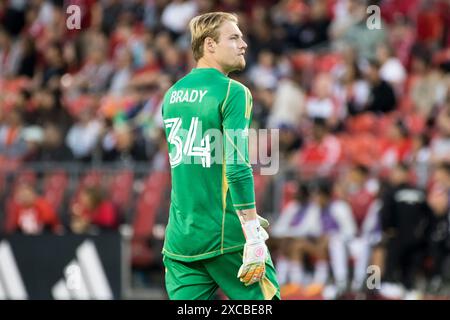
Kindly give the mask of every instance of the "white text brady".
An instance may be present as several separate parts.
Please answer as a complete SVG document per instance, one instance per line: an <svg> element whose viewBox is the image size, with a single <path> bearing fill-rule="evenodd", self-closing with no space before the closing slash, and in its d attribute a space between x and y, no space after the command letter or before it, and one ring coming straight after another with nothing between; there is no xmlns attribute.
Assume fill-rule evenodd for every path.
<svg viewBox="0 0 450 320"><path fill-rule="evenodd" d="M169 103L171 104L175 103L179 103L186 102L193 103L197 102L201 103L208 90L177 90L172 92Z"/></svg>

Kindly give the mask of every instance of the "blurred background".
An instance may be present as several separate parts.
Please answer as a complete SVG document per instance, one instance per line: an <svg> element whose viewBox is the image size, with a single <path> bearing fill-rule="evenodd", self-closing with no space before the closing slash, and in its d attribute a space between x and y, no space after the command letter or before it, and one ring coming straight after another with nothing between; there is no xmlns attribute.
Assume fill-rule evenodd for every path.
<svg viewBox="0 0 450 320"><path fill-rule="evenodd" d="M170 199L170 170L161 114L161 101L166 90L194 67L187 24L193 16L212 11L236 12L248 46L246 70L230 75L250 88L254 99L252 128L280 130L279 149L279 172L272 176L261 175L259 163L254 166L255 189L259 213L271 221L269 243L285 299L383 298L388 299L447 299L450 293L450 0L290 0L284 1L184 0L8 0L0 2L0 299L166 299L161 252ZM72 14L65 11L71 4L80 7L80 28L70 30L65 23ZM366 12L369 5L378 5L381 21L375 20L377 11Z"/></svg>

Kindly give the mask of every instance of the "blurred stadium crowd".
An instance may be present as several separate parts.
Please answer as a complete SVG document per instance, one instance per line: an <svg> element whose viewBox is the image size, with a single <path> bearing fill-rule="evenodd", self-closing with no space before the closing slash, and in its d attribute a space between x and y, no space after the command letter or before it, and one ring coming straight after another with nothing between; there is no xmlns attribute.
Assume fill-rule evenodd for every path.
<svg viewBox="0 0 450 320"><path fill-rule="evenodd" d="M367 265L379 265L385 297L412 298L424 293L443 294L450 279L450 74L450 0L286 0L282 1L194 0L7 0L0 3L0 224L3 233L73 232L78 233L116 230L122 223L133 227L132 254L134 268L161 267L159 252L168 210L170 183L166 144L161 114L161 101L166 90L194 66L187 24L194 15L211 11L237 12L248 45L246 70L231 76L249 87L254 97L253 128L280 129L280 172L274 176L261 176L255 169L255 181L259 212L272 220L270 243L285 296L301 294L313 297L322 294L335 297L349 291L364 292ZM81 8L81 28L71 30L66 27L66 9L71 3ZM369 5L379 5L382 20L380 29L368 29Z"/></svg>

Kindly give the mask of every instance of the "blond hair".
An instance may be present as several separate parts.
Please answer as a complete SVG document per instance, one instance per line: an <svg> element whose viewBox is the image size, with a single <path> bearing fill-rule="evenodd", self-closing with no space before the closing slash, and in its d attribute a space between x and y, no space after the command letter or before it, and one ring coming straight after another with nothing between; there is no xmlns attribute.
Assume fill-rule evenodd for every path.
<svg viewBox="0 0 450 320"><path fill-rule="evenodd" d="M203 50L204 40L208 37L214 39L217 43L219 39L219 29L223 22L228 21L238 23L238 19L236 15L230 13L222 12L212 12L197 16L191 19L189 24L191 35L191 43L193 54L195 61L198 61L203 55Z"/></svg>

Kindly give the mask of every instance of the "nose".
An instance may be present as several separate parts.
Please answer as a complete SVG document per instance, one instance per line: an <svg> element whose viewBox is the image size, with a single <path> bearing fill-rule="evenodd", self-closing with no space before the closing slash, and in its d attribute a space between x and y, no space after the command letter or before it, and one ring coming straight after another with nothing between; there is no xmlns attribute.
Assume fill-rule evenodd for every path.
<svg viewBox="0 0 450 320"><path fill-rule="evenodd" d="M241 40L241 48L246 49L247 49L248 46L246 42L242 39Z"/></svg>

